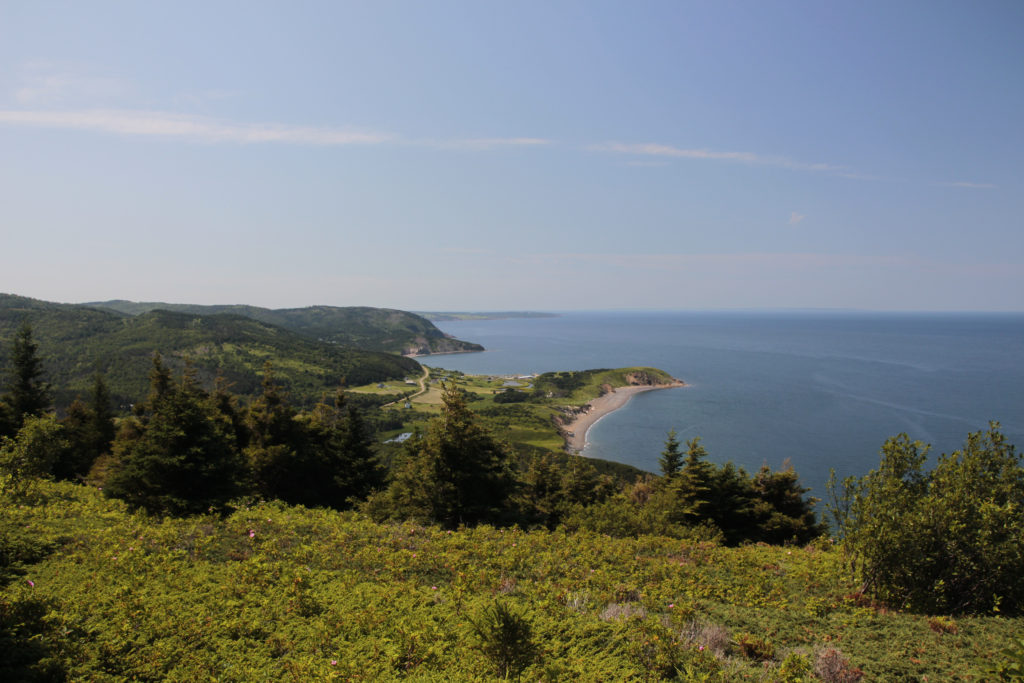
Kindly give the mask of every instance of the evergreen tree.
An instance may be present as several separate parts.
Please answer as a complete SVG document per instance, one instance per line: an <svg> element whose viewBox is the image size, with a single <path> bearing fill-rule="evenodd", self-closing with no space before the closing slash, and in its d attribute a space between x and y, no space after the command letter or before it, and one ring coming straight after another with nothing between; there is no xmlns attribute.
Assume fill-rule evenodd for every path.
<svg viewBox="0 0 1024 683"><path fill-rule="evenodd" d="M763 540L757 537L758 530L755 518L755 493L752 479L742 467L736 467L731 461L716 469L710 482L706 511L709 519L722 531L726 544L735 545L747 540Z"/></svg>
<svg viewBox="0 0 1024 683"><path fill-rule="evenodd" d="M98 455L94 450L96 439L93 433L94 423L94 416L91 408L78 398L68 407L65 417L61 420L68 447L57 457L53 467L53 476L59 480L75 480L85 475Z"/></svg>
<svg viewBox="0 0 1024 683"><path fill-rule="evenodd" d="M445 386L442 396L442 414L430 421L426 434L419 438L408 440L404 461L395 470L389 488L371 501L370 509L379 516L398 518L410 517L439 523L449 528L486 522L499 523L506 521L515 483L512 475L510 451L479 425L461 393L454 386Z"/></svg>
<svg viewBox="0 0 1024 683"><path fill-rule="evenodd" d="M250 404L246 417L249 436L245 454L252 474L255 490L264 497L275 498L295 503L304 499L307 488L313 484L308 465L299 461L299 455L306 450L305 434L296 420L297 412L288 402L286 393L276 382L269 362L264 365L263 393ZM322 472L313 476L323 476Z"/></svg>
<svg viewBox="0 0 1024 683"><path fill-rule="evenodd" d="M680 451L680 445L676 438L676 432L673 428L669 432L659 461L662 475L668 482L677 475L683 466L683 457Z"/></svg>
<svg viewBox="0 0 1024 683"><path fill-rule="evenodd" d="M810 489L799 486L799 477L787 460L782 470L774 473L764 464L753 480L753 490L755 498L754 515L757 520L757 540L774 544L780 544L789 542L804 544L824 532L813 509L817 499L804 497Z"/></svg>
<svg viewBox="0 0 1024 683"><path fill-rule="evenodd" d="M78 480L84 477L98 458L102 455L110 452L115 433L114 416L110 406L110 397L102 375L97 373L95 377L88 404L78 398L68 407L66 415L61 422L65 429L68 447L55 463L53 473L55 478L65 480Z"/></svg>
<svg viewBox="0 0 1024 683"><path fill-rule="evenodd" d="M89 399L89 407L91 412L92 428L92 435L95 440L92 444L94 453L97 457L105 453L109 453L116 431L114 420L115 415L111 403L110 393L102 373L96 373Z"/></svg>
<svg viewBox="0 0 1024 683"><path fill-rule="evenodd" d="M19 430L27 417L41 415L51 406L50 388L42 379L44 372L43 363L38 354L38 346L32 338L32 327L25 321L15 333L11 351L11 368L4 402L7 406L8 433Z"/></svg>
<svg viewBox="0 0 1024 683"><path fill-rule="evenodd" d="M677 520L685 524L694 524L710 517L710 495L714 466L706 461L707 454L698 437L687 441L687 452L683 467L673 479L671 488L676 492L678 504Z"/></svg>
<svg viewBox="0 0 1024 683"><path fill-rule="evenodd" d="M558 523L566 507L566 499L562 487L561 473L548 453L534 455L530 458L527 468L522 477L519 508L528 523L544 525L548 528L554 528Z"/></svg>
<svg viewBox="0 0 1024 683"><path fill-rule="evenodd" d="M155 411L160 401L170 394L173 383L170 370L164 365L162 355L158 352L154 352L152 359L152 367L149 374L150 384L150 390L146 402L139 406L140 411L148 410Z"/></svg>
<svg viewBox="0 0 1024 683"><path fill-rule="evenodd" d="M123 431L125 441L114 446L119 459L105 487L106 493L153 512L176 514L198 513L210 508L220 508L239 493L244 470L229 417L219 411L214 400L187 376L175 387L156 355L151 390L150 413L140 422L125 427Z"/></svg>
<svg viewBox="0 0 1024 683"><path fill-rule="evenodd" d="M356 501L364 499L384 483L384 470L377 457L372 437L357 409L346 403L343 391L339 391L332 406L323 400L315 407L308 420L309 444L310 452L306 458L312 479L310 493L315 493L316 499L306 504L326 505L337 508L346 508Z"/></svg>

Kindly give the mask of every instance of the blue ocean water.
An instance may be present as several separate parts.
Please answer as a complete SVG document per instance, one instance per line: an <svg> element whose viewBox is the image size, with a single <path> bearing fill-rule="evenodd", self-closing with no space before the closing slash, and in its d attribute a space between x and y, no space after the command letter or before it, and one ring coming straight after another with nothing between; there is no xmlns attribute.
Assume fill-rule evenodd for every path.
<svg viewBox="0 0 1024 683"><path fill-rule="evenodd" d="M488 351L423 359L430 365L472 373L518 373L655 365L686 381L689 387L638 394L626 407L602 419L590 430L584 455L618 461L656 472L667 431L674 428L682 440L701 437L712 462L732 461L753 471L765 463L775 469L789 459L812 494L823 498L830 468L840 476L862 475L878 465L878 452L885 439L902 432L933 445L933 455L958 449L969 432L985 429L989 420L999 420L1010 441L1024 448L1024 314L592 312L545 318L442 322L438 327L459 338L484 344Z"/></svg>

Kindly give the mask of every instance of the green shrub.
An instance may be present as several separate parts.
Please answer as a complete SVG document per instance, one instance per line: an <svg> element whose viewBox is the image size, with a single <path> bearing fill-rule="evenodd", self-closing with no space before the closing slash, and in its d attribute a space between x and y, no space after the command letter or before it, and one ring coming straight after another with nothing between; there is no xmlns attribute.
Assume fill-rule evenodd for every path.
<svg viewBox="0 0 1024 683"><path fill-rule="evenodd" d="M505 678L514 677L518 680L521 675L537 658L539 651L533 639L532 628L528 620L501 601L497 601L482 611L482 615L472 622L474 631L479 641L477 647L489 661L497 673Z"/></svg>
<svg viewBox="0 0 1024 683"><path fill-rule="evenodd" d="M1024 513L1024 465L993 422L988 431L970 434L963 449L941 457L932 472L923 470L929 448L918 442L911 442L905 434L888 440L883 447L880 467L861 478L847 478L838 492L834 480L830 484L833 497L832 510L843 545L862 578L864 591L894 606L929 613L1019 613L1024 604Z"/></svg>

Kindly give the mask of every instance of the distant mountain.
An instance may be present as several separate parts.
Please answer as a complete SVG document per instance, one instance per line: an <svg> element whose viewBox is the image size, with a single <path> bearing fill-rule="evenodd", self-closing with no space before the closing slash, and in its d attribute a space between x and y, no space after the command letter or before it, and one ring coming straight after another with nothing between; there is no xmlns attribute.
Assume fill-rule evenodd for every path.
<svg viewBox="0 0 1024 683"><path fill-rule="evenodd" d="M272 309L243 305L217 305L213 306L115 300L82 304L86 306L133 316L156 310L164 310L195 315L233 314L276 326L323 341L346 346L411 355L420 355L483 350L482 346L449 337L421 315L398 310L364 307L342 307L320 306L291 309Z"/></svg>
<svg viewBox="0 0 1024 683"><path fill-rule="evenodd" d="M421 316L433 322L468 320L494 320L520 318L547 318L558 317L557 313L526 311L505 311L503 312L416 312Z"/></svg>
<svg viewBox="0 0 1024 683"><path fill-rule="evenodd" d="M232 313L214 313L202 306L199 313L157 310L136 314L87 306L52 303L0 293L0 368L6 367L12 335L23 320L29 320L59 406L65 405L77 394L86 392L96 371L104 372L111 390L119 402L135 402L146 395L152 352L160 351L171 368L180 369L188 357L195 363L201 380L209 386L220 371L236 394L252 394L259 390L264 362L270 360L279 381L287 388L296 404L313 404L323 392L332 392L343 381L351 386L419 374L422 368L415 360L390 353L358 349L319 339L267 322Z"/></svg>

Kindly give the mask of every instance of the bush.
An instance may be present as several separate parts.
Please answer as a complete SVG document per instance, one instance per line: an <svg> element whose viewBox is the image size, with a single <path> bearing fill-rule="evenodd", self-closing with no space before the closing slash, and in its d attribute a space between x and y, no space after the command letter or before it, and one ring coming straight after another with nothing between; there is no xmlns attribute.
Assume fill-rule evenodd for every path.
<svg viewBox="0 0 1024 683"><path fill-rule="evenodd" d="M515 612L504 603L497 601L492 605L485 609L479 619L471 623L479 640L478 648L489 660L499 675L505 678L514 677L518 680L524 670L532 664L538 655L538 648L533 639L531 624L523 616Z"/></svg>
<svg viewBox="0 0 1024 683"><path fill-rule="evenodd" d="M830 484L833 500L831 508L844 548L861 574L864 592L898 607L934 614L953 613L1020 612L1024 604L1024 514L1024 470L1021 459L992 422L988 431L970 434L962 450L941 457L931 473L923 470L929 448L903 434L889 440L883 445L880 467L862 478L848 478L837 493L834 479Z"/></svg>

